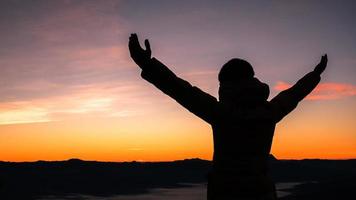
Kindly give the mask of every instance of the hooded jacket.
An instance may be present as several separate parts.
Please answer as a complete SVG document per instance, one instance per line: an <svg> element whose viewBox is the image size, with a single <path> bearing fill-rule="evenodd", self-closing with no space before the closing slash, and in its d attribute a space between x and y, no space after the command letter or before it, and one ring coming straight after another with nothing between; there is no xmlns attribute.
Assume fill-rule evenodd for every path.
<svg viewBox="0 0 356 200"><path fill-rule="evenodd" d="M262 83L255 78L248 83L242 84L250 94L246 95L246 91L239 96L239 92L231 91L228 86L220 84L219 93L219 101L214 97L206 93L182 79L178 77L163 64L153 57L152 59L143 66L141 76L169 96L191 112L211 125L213 130L214 148L212 172L209 177L208 196L210 189L211 196L223 195L228 196L244 196L264 194L274 190L274 185L268 175L268 160L275 128L276 124L285 116L293 110L302 99L314 89L320 80L320 75L315 72L311 72L306 75L290 88L280 93L270 101L267 101L266 90L267 85ZM261 92L265 94L263 98L254 99L255 96ZM229 95L235 96L230 99Z"/></svg>

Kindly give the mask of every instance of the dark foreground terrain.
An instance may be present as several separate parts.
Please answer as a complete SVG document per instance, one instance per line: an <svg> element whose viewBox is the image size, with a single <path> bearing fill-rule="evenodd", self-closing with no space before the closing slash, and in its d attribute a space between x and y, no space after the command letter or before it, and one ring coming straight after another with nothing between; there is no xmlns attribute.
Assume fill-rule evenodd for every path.
<svg viewBox="0 0 356 200"><path fill-rule="evenodd" d="M143 163L139 162L124 162L120 163L108 162L84 161L76 159L66 161L44 162L46 161L16 163L10 162L0 162L0 199L5 200L14 200L18 199L27 200L35 199L42 196L51 195L81 194L97 196L108 196L126 194L138 194L147 192L153 188L164 188L189 187L183 183L202 183L206 182L206 175L210 168L212 162L198 159L169 162L147 162ZM292 195L280 198L284 200L299 199L356 199L356 160L277 160L271 157L271 171L276 182L304 182L293 189L289 189Z"/></svg>

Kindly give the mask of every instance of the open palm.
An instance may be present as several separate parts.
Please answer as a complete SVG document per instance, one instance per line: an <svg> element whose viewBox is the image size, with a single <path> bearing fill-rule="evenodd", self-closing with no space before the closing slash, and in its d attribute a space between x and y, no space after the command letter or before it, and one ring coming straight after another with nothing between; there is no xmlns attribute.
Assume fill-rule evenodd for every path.
<svg viewBox="0 0 356 200"><path fill-rule="evenodd" d="M129 39L129 46L130 54L132 58L135 62L138 65L142 68L143 65L148 62L151 57L151 50L149 42L146 38L145 43L145 45L146 49L143 49L140 45L137 35L138 34L131 34L130 38Z"/></svg>

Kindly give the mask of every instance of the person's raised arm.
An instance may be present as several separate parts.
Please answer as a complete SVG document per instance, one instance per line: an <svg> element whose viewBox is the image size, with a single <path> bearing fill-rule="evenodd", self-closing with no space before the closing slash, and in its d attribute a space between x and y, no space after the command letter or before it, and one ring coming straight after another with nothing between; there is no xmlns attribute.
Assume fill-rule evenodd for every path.
<svg viewBox="0 0 356 200"><path fill-rule="evenodd" d="M276 120L278 121L282 119L286 115L294 109L300 101L306 97L318 84L320 81L320 76L325 69L327 65L328 59L326 53L321 59L319 63L314 69L313 71L308 73L302 78L294 85L290 88L281 92L269 102L274 106L276 113Z"/></svg>
<svg viewBox="0 0 356 200"><path fill-rule="evenodd" d="M170 70L166 66L156 59L151 57L151 49L148 40L145 41L146 50L142 49L139 43L138 38L136 34L131 34L131 36L129 39L129 46L130 54L132 58L135 62L142 70L141 75L144 79L148 81L154 85L163 92L177 101L177 102L196 115L209 123L213 123L216 114L217 102L216 98L204 92L198 88L193 86L188 82L178 77Z"/></svg>

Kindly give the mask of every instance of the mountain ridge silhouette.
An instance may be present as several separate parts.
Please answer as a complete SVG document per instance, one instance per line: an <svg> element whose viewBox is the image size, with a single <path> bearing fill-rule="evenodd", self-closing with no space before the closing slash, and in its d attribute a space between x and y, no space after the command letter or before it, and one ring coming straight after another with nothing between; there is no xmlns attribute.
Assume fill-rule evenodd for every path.
<svg viewBox="0 0 356 200"><path fill-rule="evenodd" d="M103 196L140 194L149 192L152 188L165 188L188 187L190 183L194 183L205 184L207 180L206 176L211 166L211 161L196 158L173 161L161 162L112 162L86 161L75 158L62 161L11 162L0 162L0 198L4 200L29 199L27 200L36 199L42 196L51 195L83 194L97 196ZM355 188L356 170L356 159L338 160L309 159L299 160L279 160L271 156L270 161L272 176L276 182L298 182L305 183L289 191L294 194L281 199L283 200L296 199L317 199L321 196L324 199L335 199L335 195L340 195L340 191L346 195L356 195L352 188Z"/></svg>

